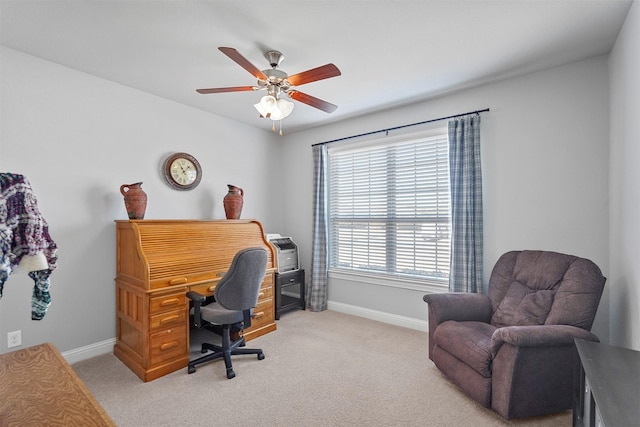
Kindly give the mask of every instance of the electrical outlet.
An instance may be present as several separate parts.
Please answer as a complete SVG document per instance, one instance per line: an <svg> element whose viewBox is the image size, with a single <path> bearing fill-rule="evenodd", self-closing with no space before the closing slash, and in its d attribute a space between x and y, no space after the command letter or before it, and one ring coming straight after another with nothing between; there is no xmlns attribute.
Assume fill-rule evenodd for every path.
<svg viewBox="0 0 640 427"><path fill-rule="evenodd" d="M21 330L17 330L19 331L8 332L7 337L8 344L8 348L16 347L21 345Z"/></svg>

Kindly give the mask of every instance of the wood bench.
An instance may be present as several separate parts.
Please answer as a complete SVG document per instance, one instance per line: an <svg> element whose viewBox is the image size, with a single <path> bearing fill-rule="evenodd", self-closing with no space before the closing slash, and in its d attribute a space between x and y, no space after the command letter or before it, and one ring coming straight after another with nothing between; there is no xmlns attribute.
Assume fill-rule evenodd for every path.
<svg viewBox="0 0 640 427"><path fill-rule="evenodd" d="M46 343L0 355L0 425L4 427L21 426L116 426L85 385L55 347L51 343Z"/></svg>

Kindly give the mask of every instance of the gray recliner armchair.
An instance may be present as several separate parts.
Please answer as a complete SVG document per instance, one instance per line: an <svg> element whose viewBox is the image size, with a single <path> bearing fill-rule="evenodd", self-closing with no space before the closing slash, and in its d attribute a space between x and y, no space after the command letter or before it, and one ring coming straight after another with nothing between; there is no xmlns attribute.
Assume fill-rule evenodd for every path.
<svg viewBox="0 0 640 427"><path fill-rule="evenodd" d="M606 279L599 268L590 260L560 253L540 251L512 251L501 256L491 274L487 295L463 293L429 294L422 299L428 304L429 326L429 357L443 374L465 393L483 406L494 410L506 419L534 416L564 411L572 408L572 388L576 360L574 338L598 341L598 337L590 332Z"/></svg>

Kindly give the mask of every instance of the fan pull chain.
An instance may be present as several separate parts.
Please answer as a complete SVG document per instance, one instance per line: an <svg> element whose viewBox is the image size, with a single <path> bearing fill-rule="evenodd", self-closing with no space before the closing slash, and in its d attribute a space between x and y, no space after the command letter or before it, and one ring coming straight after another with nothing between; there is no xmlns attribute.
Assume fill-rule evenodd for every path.
<svg viewBox="0 0 640 427"><path fill-rule="evenodd" d="M282 120L279 120L279 135L281 136L283 135L282 126ZM275 121L272 121L272 132L276 133L275 122Z"/></svg>

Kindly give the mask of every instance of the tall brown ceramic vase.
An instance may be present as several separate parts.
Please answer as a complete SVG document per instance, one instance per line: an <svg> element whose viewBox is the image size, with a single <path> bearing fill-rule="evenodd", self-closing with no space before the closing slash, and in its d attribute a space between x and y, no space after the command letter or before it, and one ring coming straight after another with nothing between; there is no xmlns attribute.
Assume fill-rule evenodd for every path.
<svg viewBox="0 0 640 427"><path fill-rule="evenodd" d="M243 197L244 193L242 189L238 187L228 184L228 192L223 199L223 205L225 210L226 218L229 219L239 219L240 217L243 205Z"/></svg>
<svg viewBox="0 0 640 427"><path fill-rule="evenodd" d="M141 189L142 182L137 182L139 183L121 185L120 191L124 198L125 207L129 218L133 220L138 219L144 219L147 203L147 194Z"/></svg>

